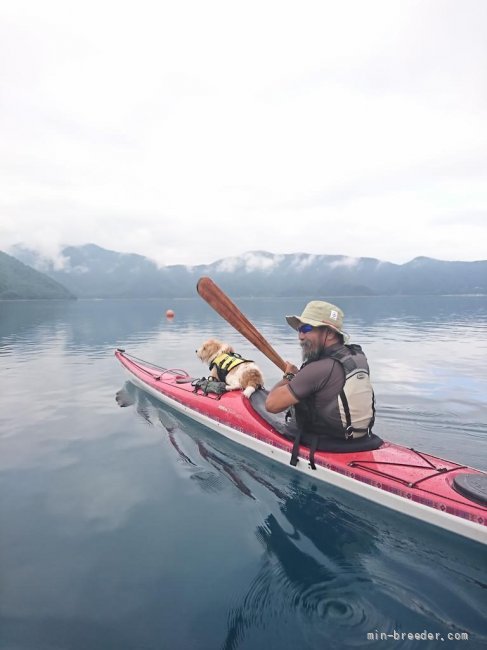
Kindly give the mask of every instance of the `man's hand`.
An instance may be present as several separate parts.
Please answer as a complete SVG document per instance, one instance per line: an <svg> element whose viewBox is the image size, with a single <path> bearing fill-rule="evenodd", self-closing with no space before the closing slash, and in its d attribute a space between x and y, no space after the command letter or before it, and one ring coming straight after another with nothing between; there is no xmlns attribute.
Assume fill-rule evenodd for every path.
<svg viewBox="0 0 487 650"><path fill-rule="evenodd" d="M290 363L291 362L286 361L285 371L284 374L293 374L295 375L298 371L299 370L295 365Z"/></svg>
<svg viewBox="0 0 487 650"><path fill-rule="evenodd" d="M278 413L288 409L291 406L299 401L293 394L288 385L292 377L290 378L284 378L276 384L270 392L266 400L265 406L267 411L273 413ZM287 361L286 362L284 375L294 375L298 372L298 368L293 364Z"/></svg>

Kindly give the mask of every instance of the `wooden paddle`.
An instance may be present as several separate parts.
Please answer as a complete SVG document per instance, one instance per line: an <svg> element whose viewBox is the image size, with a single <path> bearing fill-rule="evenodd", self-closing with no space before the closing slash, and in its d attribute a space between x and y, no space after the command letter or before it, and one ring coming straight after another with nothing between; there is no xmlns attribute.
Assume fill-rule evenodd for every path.
<svg viewBox="0 0 487 650"><path fill-rule="evenodd" d="M255 327L242 313L238 308L218 286L208 277L201 277L197 284L197 290L200 296L221 316L280 369L284 371L286 366L285 362L277 353Z"/></svg>

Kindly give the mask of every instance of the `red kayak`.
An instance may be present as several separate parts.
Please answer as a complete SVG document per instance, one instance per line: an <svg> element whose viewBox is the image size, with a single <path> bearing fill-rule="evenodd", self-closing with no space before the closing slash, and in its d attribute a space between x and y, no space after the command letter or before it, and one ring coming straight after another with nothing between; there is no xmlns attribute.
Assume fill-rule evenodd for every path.
<svg viewBox="0 0 487 650"><path fill-rule="evenodd" d="M314 458L315 470L309 464L309 448L300 446L297 466L291 468L316 479L331 484L389 508L481 543L487 543L487 473L389 442L383 442L379 448L369 451L316 452ZM165 369L138 359L119 349L114 354L128 373L130 381L165 404L223 435L276 461L289 465L294 441L279 433L280 426L272 424L272 416L265 417L253 403L258 401L258 390L249 401L240 391L226 392L221 396L196 390L185 370Z"/></svg>

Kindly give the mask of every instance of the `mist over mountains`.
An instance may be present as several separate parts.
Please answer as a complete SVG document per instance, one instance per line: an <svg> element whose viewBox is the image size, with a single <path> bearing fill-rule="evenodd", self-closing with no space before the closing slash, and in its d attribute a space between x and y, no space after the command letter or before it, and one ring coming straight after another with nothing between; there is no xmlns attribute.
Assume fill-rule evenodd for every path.
<svg viewBox="0 0 487 650"><path fill-rule="evenodd" d="M144 256L107 250L93 244L63 248L60 257L53 261L44 259L39 252L18 246L10 251L16 259L62 287L59 298L73 295L80 298L176 298L195 297L197 280L204 275L209 276L233 297L298 296L395 295L487 294L487 261L466 262L444 261L421 257L401 265L366 257L354 258L333 255L289 254L275 254L264 251L252 251L236 257L227 257L206 265L191 266L173 265L161 268ZM1 280L6 270L0 269L0 297L34 297L22 295L21 287L12 285L15 274L13 268L9 270L10 286Z"/></svg>

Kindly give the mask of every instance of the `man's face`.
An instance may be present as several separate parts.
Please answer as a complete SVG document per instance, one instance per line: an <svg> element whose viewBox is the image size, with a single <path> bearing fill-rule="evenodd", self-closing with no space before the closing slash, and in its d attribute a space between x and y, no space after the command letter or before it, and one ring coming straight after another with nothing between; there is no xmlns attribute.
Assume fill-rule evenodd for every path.
<svg viewBox="0 0 487 650"><path fill-rule="evenodd" d="M303 362L310 362L319 359L325 351L327 337L329 332L326 328L318 327L320 328L314 327L308 331L306 327L300 327L298 330Z"/></svg>

